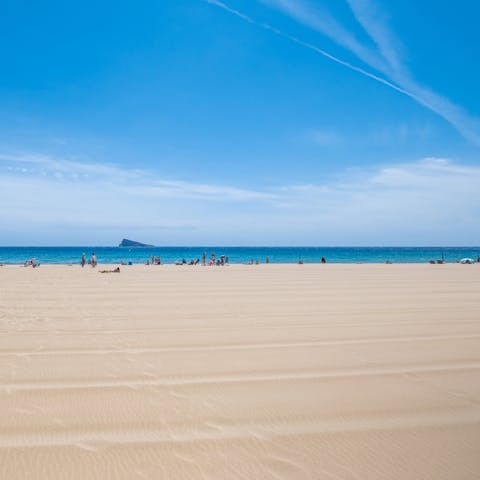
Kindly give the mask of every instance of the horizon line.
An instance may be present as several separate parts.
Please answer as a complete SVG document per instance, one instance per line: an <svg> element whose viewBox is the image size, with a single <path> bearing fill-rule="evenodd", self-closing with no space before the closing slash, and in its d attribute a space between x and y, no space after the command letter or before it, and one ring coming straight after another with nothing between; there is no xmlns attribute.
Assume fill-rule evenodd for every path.
<svg viewBox="0 0 480 480"><path fill-rule="evenodd" d="M122 247L118 245L0 245L0 248L120 248L125 250L130 249L174 248L480 248L480 245L429 245L425 244L421 245L282 245L278 246L272 245L222 245L163 245Z"/></svg>

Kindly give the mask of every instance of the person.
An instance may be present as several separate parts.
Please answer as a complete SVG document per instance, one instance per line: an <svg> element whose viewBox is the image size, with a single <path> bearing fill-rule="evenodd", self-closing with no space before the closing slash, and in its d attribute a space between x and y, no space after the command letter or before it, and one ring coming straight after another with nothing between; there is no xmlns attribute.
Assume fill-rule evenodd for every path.
<svg viewBox="0 0 480 480"><path fill-rule="evenodd" d="M81 260L81 267L83 268L85 265L86 261L86 257L85 253L82 253Z"/></svg>
<svg viewBox="0 0 480 480"><path fill-rule="evenodd" d="M151 257L151 265L154 265L155 263L155 257L153 254Z"/></svg>
<svg viewBox="0 0 480 480"><path fill-rule="evenodd" d="M36 258L30 258L29 260L25 261L23 266L25 267L29 267L30 266L34 268L35 268L41 265L40 264L39 262L36 262Z"/></svg>
<svg viewBox="0 0 480 480"><path fill-rule="evenodd" d="M322 257L321 259L321 263L324 264L326 263L326 261L325 257Z"/></svg>
<svg viewBox="0 0 480 480"><path fill-rule="evenodd" d="M206 254L205 250L202 254L202 265L205 266L206 264Z"/></svg>
<svg viewBox="0 0 480 480"><path fill-rule="evenodd" d="M270 263L269 257L266 257L265 263L268 264Z"/></svg>
<svg viewBox="0 0 480 480"><path fill-rule="evenodd" d="M96 267L97 265L97 261L96 254L94 253L92 253L91 262L92 267Z"/></svg>
<svg viewBox="0 0 480 480"><path fill-rule="evenodd" d="M116 267L115 269L111 270L100 270L99 273L120 273L120 267Z"/></svg>

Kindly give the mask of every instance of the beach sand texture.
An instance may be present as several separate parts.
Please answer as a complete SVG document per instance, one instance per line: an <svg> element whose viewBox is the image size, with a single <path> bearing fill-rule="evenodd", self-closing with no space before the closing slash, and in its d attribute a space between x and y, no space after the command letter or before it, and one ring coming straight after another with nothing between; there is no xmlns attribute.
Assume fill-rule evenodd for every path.
<svg viewBox="0 0 480 480"><path fill-rule="evenodd" d="M328 264L209 267L141 266L123 267L120 274L99 274L97 270L75 266L45 266L35 269L12 266L0 267L0 479L15 479L317 479L371 480L404 479L480 479L480 265L332 265Z"/></svg>

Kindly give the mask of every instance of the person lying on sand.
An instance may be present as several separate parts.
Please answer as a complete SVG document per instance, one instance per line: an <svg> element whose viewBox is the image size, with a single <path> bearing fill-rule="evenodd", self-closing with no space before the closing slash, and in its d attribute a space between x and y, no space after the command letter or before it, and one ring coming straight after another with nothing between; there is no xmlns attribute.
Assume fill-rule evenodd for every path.
<svg viewBox="0 0 480 480"><path fill-rule="evenodd" d="M99 273L120 273L120 267L116 267L115 269L111 270L100 270Z"/></svg>

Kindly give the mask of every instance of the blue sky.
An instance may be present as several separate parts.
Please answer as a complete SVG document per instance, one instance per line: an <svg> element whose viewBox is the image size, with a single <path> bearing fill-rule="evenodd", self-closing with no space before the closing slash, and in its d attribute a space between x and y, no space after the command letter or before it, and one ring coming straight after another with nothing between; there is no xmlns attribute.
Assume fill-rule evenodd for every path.
<svg viewBox="0 0 480 480"><path fill-rule="evenodd" d="M3 1L1 6L0 81L0 214L2 245L115 245L123 236L159 245L479 245L480 167L478 159L480 148L480 45L476 21L480 13L478 2L346 0L190 0L127 2Z"/></svg>

